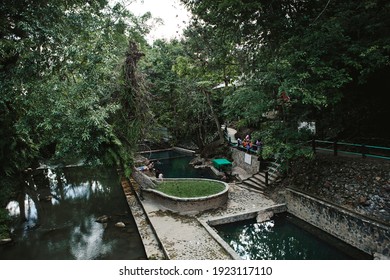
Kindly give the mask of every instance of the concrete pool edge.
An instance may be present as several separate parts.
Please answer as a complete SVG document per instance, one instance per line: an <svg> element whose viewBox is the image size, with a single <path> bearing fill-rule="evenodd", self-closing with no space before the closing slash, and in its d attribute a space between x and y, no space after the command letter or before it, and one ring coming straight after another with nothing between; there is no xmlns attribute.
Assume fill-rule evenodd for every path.
<svg viewBox="0 0 390 280"><path fill-rule="evenodd" d="M376 259L390 259L390 225L376 221L336 205L330 203L321 199L287 187L284 194L288 209L288 212L308 223L322 230L356 248L372 256Z"/></svg>
<svg viewBox="0 0 390 280"><path fill-rule="evenodd" d="M227 253L231 256L233 260L243 260L233 249L230 245L226 243L212 226L231 223L245 220L254 219L260 214L267 212L278 213L282 213L287 211L287 204L278 204L273 206L261 208L251 211L237 214L229 215L208 219L198 219L199 223L204 227L211 236L211 237L215 239Z"/></svg>
<svg viewBox="0 0 390 280"><path fill-rule="evenodd" d="M222 181L210 179L198 178L171 178L167 179L164 179L164 181L200 181L215 182L220 184L224 186L224 189L222 191L212 195L190 198L182 198L169 195L155 189L151 188L146 188L142 190L142 194L144 198L150 199L165 209L184 215L195 215L204 211L215 209L221 207L227 203L228 199L229 185Z"/></svg>

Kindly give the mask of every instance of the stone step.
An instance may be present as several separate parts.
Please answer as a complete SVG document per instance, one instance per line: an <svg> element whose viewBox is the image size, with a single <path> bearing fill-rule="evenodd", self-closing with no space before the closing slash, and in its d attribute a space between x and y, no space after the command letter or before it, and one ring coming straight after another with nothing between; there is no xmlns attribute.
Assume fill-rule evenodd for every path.
<svg viewBox="0 0 390 280"><path fill-rule="evenodd" d="M248 180L249 180L256 184L261 185L265 184L265 178L257 177L253 176L247 179Z"/></svg>
<svg viewBox="0 0 390 280"><path fill-rule="evenodd" d="M261 173L254 174L253 177L262 182L265 182L265 173L263 172L259 172Z"/></svg>
<svg viewBox="0 0 390 280"><path fill-rule="evenodd" d="M247 185L242 182L241 183L237 183L237 185L239 185L241 187L246 189L260 194L264 194L263 190L256 188L250 187L252 186Z"/></svg>
<svg viewBox="0 0 390 280"><path fill-rule="evenodd" d="M261 185L253 182L254 181L248 180L246 180L242 182L242 184L248 186L250 188L256 189L257 190L264 191L265 189L265 185Z"/></svg>
<svg viewBox="0 0 390 280"><path fill-rule="evenodd" d="M268 179L269 183L270 183L276 180L279 176L279 174L277 173L272 174L271 172L271 174L269 173ZM258 179L259 180L260 180L265 183L265 173L263 172L261 172L254 175L254 177Z"/></svg>

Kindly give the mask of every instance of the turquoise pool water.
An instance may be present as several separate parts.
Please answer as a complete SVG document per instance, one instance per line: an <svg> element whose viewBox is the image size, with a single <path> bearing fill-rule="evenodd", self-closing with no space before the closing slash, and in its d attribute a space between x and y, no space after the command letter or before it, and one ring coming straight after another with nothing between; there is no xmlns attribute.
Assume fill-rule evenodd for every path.
<svg viewBox="0 0 390 280"><path fill-rule="evenodd" d="M214 227L222 238L244 259L257 260L339 260L362 259L371 259L372 257L343 242L297 218L289 214L279 214L274 216L272 220L262 223L257 223L253 220L221 225ZM167 151L152 153L149 159L156 160L156 168L160 169L163 173L165 178L209 178L214 179L218 177L208 168L204 169L196 169L188 164L194 156L185 154L173 150Z"/></svg>
<svg viewBox="0 0 390 280"><path fill-rule="evenodd" d="M159 169L163 174L164 178L200 178L217 179L218 177L212 172L210 168L195 168L188 163L194 158L191 154L182 153L172 150L168 150L170 151L156 152L152 153L149 159L155 161L155 168Z"/></svg>
<svg viewBox="0 0 390 280"><path fill-rule="evenodd" d="M270 221L258 223L254 220L250 220L221 225L215 227L219 234L233 249L241 258L252 260L340 260L363 259L372 259L372 257L332 236L287 213L275 215Z"/></svg>

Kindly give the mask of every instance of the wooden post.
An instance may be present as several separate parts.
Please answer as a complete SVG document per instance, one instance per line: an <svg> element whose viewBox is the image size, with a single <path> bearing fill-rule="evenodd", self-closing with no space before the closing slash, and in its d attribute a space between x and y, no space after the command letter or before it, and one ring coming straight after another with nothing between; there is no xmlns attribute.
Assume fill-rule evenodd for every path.
<svg viewBox="0 0 390 280"><path fill-rule="evenodd" d="M269 181L269 175L268 171L265 171L265 183L266 187L268 187Z"/></svg>

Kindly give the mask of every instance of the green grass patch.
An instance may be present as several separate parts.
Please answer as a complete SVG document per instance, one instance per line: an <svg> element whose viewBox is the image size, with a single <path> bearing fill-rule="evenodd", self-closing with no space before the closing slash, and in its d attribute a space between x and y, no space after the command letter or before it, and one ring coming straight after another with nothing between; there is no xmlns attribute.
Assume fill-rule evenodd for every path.
<svg viewBox="0 0 390 280"><path fill-rule="evenodd" d="M182 198L190 198L206 196L216 194L224 190L225 188L224 184L216 182L206 181L190 181L184 180L182 181L165 181L158 184L157 190L162 192L168 195L174 196Z"/></svg>

